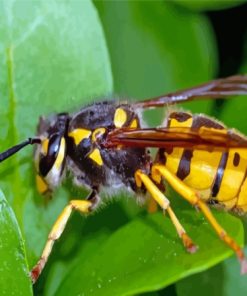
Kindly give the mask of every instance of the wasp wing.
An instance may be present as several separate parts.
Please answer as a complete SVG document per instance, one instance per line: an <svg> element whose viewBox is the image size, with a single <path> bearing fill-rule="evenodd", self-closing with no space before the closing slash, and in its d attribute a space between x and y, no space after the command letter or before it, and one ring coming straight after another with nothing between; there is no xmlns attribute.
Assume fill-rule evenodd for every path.
<svg viewBox="0 0 247 296"><path fill-rule="evenodd" d="M161 107L165 105L175 104L195 100L207 99L224 98L231 96L238 95L247 95L247 75L236 75L225 78L214 80L198 86L190 88L180 91L145 100L134 104L138 108L144 108Z"/></svg>
<svg viewBox="0 0 247 296"><path fill-rule="evenodd" d="M155 147L159 148L180 147L190 149L195 149L211 151L216 150L225 151L231 148L247 148L247 138L238 133L233 129L218 129L203 127L198 128L182 127L164 127L160 128L150 128L144 129L140 128L136 129L117 129L109 133L105 143L106 147L122 146L133 147Z"/></svg>

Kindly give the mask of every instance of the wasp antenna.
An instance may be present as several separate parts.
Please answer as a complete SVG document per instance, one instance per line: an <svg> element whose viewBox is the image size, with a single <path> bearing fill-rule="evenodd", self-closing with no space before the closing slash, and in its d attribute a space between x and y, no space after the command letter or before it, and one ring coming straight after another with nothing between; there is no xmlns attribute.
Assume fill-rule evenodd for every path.
<svg viewBox="0 0 247 296"><path fill-rule="evenodd" d="M41 143L41 140L38 138L28 138L28 139L21 143L12 147L1 153L0 154L0 162L1 162L8 158L14 154L16 153L23 148L28 145L39 144Z"/></svg>

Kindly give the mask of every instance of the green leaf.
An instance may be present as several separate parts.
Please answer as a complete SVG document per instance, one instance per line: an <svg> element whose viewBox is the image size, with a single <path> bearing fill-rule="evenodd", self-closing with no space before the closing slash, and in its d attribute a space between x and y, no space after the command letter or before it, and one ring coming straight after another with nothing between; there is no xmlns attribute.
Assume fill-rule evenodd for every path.
<svg viewBox="0 0 247 296"><path fill-rule="evenodd" d="M94 97L111 93L112 83L110 64L102 29L96 12L90 1L38 1L28 2L6 1L0 3L0 50L1 60L0 90L1 100L0 119L0 151L35 133L38 115L61 111L72 111L79 108ZM78 219L70 221L60 242L56 246L43 275L47 272L52 275L46 287L47 294L52 295L58 286L61 293L65 293L64 287L73 293L82 289L91 293L91 289L96 289L98 294L107 295L129 295L133 293L158 289L182 277L212 265L229 255L230 251L224 247L204 222L195 218L198 215L191 211L187 215L189 221L182 221L200 245L202 252L192 256L185 253L168 219L159 215L134 221L127 225L128 217L123 217L116 211L109 213L105 208L103 216L99 213L93 218L95 225L89 217L85 223ZM152 96L182 87L189 86L211 78L215 68L214 38L206 18L180 10L168 3L158 2L141 4L129 2L115 3L102 3L107 8L105 14L100 10L101 17L104 23L113 64L113 72L116 79L115 91L140 98ZM34 188L33 168L30 161L32 153L27 149L14 157L1 166L0 178L2 187L14 208L25 234L30 265L34 264L40 254L51 226L66 203L69 194L61 188L49 205L44 205ZM231 231L230 226L232 222L234 237L241 237L240 223L231 217L218 214L222 222ZM188 265L167 272L169 258L185 258ZM107 224L115 225L109 231L110 238L106 243L95 230L96 226L103 231ZM193 109L207 112L209 103L201 103ZM50 271L48 266L58 259L64 259L61 265L54 271L52 264ZM216 254L202 246L208 241L214 246ZM90 247L74 248L84 243L84 239L90 239ZM69 270L72 255L75 261L73 268ZM133 250L141 254L140 258L131 253ZM161 260L152 261L152 253ZM80 236L79 225L82 225L83 235ZM60 287L60 280L65 277L65 281ZM45 283L40 280L36 287ZM194 227L201 226L197 233ZM115 230L126 223L125 227ZM133 273L133 280L130 276L129 272ZM147 284L146 278L152 279ZM88 233L84 235L84 227ZM168 239L160 236L167 235ZM144 246L143 239L147 241Z"/></svg>
<svg viewBox="0 0 247 296"><path fill-rule="evenodd" d="M0 46L0 65L1 69L0 84L1 104L0 115L0 151L30 136L34 136L39 116L57 112L77 110L96 96L105 95L112 92L112 81L110 64L102 29L97 13L90 1L72 1L68 2L46 1L21 2L17 1L0 2L0 33L1 37ZM33 151L29 148L2 164L0 168L1 186L13 207L24 233L30 266L34 265L40 255L50 229L62 209L67 202L68 194L65 190L59 190L49 205L45 205L42 199L35 190L33 165L31 161Z"/></svg>
<svg viewBox="0 0 247 296"><path fill-rule="evenodd" d="M48 275L44 293L45 296L53 296L63 280L67 275L68 270L77 262L77 254L74 254L74 257L72 254L70 262L59 261L52 264L50 271ZM103 244L103 242L107 239L110 234L110 232L105 229L101 229L94 234L92 233L88 235L83 232L83 243L77 240L77 245L79 248L79 254L83 254L84 258L92 256L95 251L97 250L98 246ZM60 259L63 257L61 255ZM73 282L70 283L73 284ZM64 250L64 245L63 248Z"/></svg>
<svg viewBox="0 0 247 296"><path fill-rule="evenodd" d="M37 124L39 116L57 112L78 110L84 104L96 96L105 95L112 92L112 79L109 59L101 26L97 12L90 1L69 1L65 2L53 1L11 1L0 1L0 37L0 66L1 70L0 81L1 106L0 113L0 151L22 140L35 134ZM28 148L0 165L1 186L12 205L18 220L25 234L30 262L34 264L41 252L51 225L66 202L68 194L64 191L59 191L47 208L35 190L31 148Z"/></svg>
<svg viewBox="0 0 247 296"><path fill-rule="evenodd" d="M137 219L129 223L111 235L106 242L94 249L91 256L86 256L82 253L72 268L68 272L68 276L64 280L55 295L65 295L69 289L71 295L116 295L120 296L125 295L133 295L138 293L156 290L168 285L186 276L204 270L228 257L232 252L215 234L200 213L189 211L178 212L178 215L188 232L192 234L194 239L200 248L196 254L188 254L184 249L180 241L177 237L174 229L169 219L160 214L151 215L147 217ZM216 216L219 221L236 240L239 244L243 244L243 228L240 220L225 213L217 213Z"/></svg>
<svg viewBox="0 0 247 296"><path fill-rule="evenodd" d="M1 295L21 295L25 296L32 295L32 286L30 278L29 278L27 262L24 250L24 245L20 230L14 214L12 210L9 206L2 192L0 190L0 260L1 264L0 271L0 285Z"/></svg>
<svg viewBox="0 0 247 296"><path fill-rule="evenodd" d="M246 275L240 275L239 265L236 258L230 258L221 264L214 267L203 273L199 273L177 283L176 288L178 296L189 295L196 295L207 296L209 291L207 287L210 287L210 295L212 296L225 295L223 296L240 295L246 295L247 286ZM245 248L245 253L247 252L247 248Z"/></svg>
<svg viewBox="0 0 247 296"><path fill-rule="evenodd" d="M114 76L114 89L117 94L134 98L145 98L157 96L168 92L195 85L211 79L215 72L217 61L214 36L209 22L204 16L187 12L179 9L171 3L167 1L147 1L143 2L133 1L124 1L120 2L108 1L94 1L99 12L105 32L112 63L112 69ZM199 112L208 112L210 108L211 103L206 101L192 104L186 104L186 108ZM160 124L161 119L156 111L154 117L154 124Z"/></svg>
<svg viewBox="0 0 247 296"><path fill-rule="evenodd" d="M215 10L225 9L237 6L242 4L246 2L246 0L174 0L175 3L183 7L190 9L194 11L198 11Z"/></svg>
<svg viewBox="0 0 247 296"><path fill-rule="evenodd" d="M65 277L70 277L68 272L73 265L76 265L81 253L84 258L92 256L108 237L122 226L129 222L129 217L127 216L120 203L115 201L108 202L106 201L107 206L93 214L85 218L78 213L74 214L67 225L65 230L60 240L55 245L54 251L46 267L47 275L44 280L46 285L44 293L45 296L53 296L57 288L58 288ZM42 286L42 276L38 283L39 286ZM130 205L136 205L136 201L133 199ZM59 265L53 258L60 260ZM129 199L128 198L125 194L125 199ZM138 207L139 211L140 207Z"/></svg>

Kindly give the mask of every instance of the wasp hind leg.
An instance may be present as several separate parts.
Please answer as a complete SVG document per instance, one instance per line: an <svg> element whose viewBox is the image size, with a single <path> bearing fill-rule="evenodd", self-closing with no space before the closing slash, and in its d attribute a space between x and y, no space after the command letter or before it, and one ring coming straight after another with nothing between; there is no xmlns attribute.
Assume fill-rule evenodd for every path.
<svg viewBox="0 0 247 296"><path fill-rule="evenodd" d="M197 250L197 247L192 240L187 234L185 230L179 221L172 209L169 201L166 197L154 183L149 177L149 176L139 170L135 172L135 178L137 186L141 187L143 183L144 185L152 197L159 205L163 210L165 212L167 212L172 222L175 227L179 237L180 237L182 241L184 246L188 252L193 253Z"/></svg>
<svg viewBox="0 0 247 296"><path fill-rule="evenodd" d="M175 175L168 170L164 165L156 164L152 168L152 177L158 184L161 180L161 177L163 177L181 196L193 205L198 207L202 212L216 232L221 239L234 251L240 262L241 266L241 273L247 273L247 261L245 257L244 253L240 246L233 240L221 226L217 221L211 212L209 208L196 192L188 186Z"/></svg>
<svg viewBox="0 0 247 296"><path fill-rule="evenodd" d="M55 222L49 234L48 239L46 243L41 256L39 260L36 265L35 265L31 271L30 275L31 275L32 282L35 283L40 275L45 266L46 263L51 252L54 244L57 239L59 239L64 230L64 229L73 210L79 211L81 213L86 214L92 211L95 205L93 201L87 200L71 200L69 203L63 210Z"/></svg>

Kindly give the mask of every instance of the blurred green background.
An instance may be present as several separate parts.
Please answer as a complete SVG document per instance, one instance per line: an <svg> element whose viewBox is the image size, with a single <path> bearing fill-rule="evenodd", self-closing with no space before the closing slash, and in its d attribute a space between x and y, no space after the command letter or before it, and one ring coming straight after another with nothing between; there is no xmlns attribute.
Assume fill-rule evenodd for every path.
<svg viewBox="0 0 247 296"><path fill-rule="evenodd" d="M89 1L32 1L0 0L0 152L34 134L39 116L64 111L75 111L90 102L104 98L128 99L132 101L156 96L168 92L195 85L214 78L247 72L247 2L242 0L216 1ZM135 201L121 192L118 198L105 201L105 206L92 216L85 218L76 213L71 218L62 237L55 245L47 266L33 290L27 272L38 260L50 229L56 218L71 197L84 197L83 193L72 187L69 181L57 191L49 202L39 195L35 188L32 149L28 148L0 165L0 187L3 192L0 197L0 294L13 295L134 295L225 295L245 295L247 290L246 276L240 276L240 267L235 257L225 260L233 253L216 236L202 215L185 203L170 189L168 193L176 212L190 235L199 245L199 250L194 256L186 253L168 218L159 213L148 215L145 208L137 206ZM246 96L228 100L193 102L182 105L185 109L214 116L229 126L234 127L247 134L246 107ZM227 230L240 244L244 243L245 218L241 220L228 214L214 211L217 218ZM165 109L145 113L146 121L152 126L160 125L165 115Z"/></svg>

